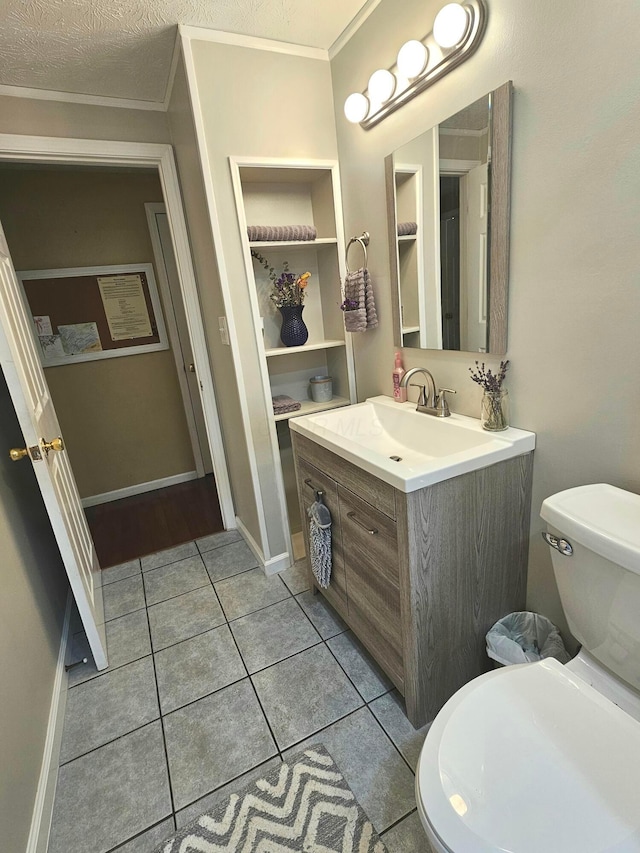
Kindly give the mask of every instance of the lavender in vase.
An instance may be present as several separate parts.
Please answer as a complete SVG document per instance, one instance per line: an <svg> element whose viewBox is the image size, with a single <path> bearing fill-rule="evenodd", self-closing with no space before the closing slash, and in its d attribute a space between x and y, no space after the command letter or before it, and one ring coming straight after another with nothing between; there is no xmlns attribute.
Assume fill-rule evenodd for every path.
<svg viewBox="0 0 640 853"><path fill-rule="evenodd" d="M486 368L484 363L475 362L476 369L469 368L472 380L484 389L481 411L481 423L483 428L489 431L500 431L508 428L509 424L508 407L508 391L502 387L509 364L508 360L500 362L499 370L495 374L490 368Z"/></svg>

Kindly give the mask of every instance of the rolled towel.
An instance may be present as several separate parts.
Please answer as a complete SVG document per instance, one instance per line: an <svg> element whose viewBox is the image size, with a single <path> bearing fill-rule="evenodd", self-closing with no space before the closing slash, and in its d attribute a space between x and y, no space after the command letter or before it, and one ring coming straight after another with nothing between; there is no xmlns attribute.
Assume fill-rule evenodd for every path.
<svg viewBox="0 0 640 853"><path fill-rule="evenodd" d="M317 230L314 226L306 225L274 226L256 226L247 226L248 238L250 242L314 241L317 235Z"/></svg>
<svg viewBox="0 0 640 853"><path fill-rule="evenodd" d="M413 235L417 234L417 222L402 222L398 223L397 230L398 236L406 236Z"/></svg>
<svg viewBox="0 0 640 853"><path fill-rule="evenodd" d="M301 408L302 404L287 395L277 395L272 398L273 410L275 415L277 415L296 411Z"/></svg>

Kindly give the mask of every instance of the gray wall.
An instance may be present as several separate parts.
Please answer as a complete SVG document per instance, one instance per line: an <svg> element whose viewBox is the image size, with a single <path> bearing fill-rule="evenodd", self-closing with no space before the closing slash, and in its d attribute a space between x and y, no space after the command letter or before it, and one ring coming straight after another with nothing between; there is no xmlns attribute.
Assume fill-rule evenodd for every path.
<svg viewBox="0 0 640 853"><path fill-rule="evenodd" d="M565 627L549 556L540 536L539 508L545 496L573 485L602 481L640 492L640 432L637 421L640 404L640 294L637 245L640 228L640 167L637 33L640 29L640 5L629 0L605 4L535 0L490 0L488 28L478 51L467 62L368 132L346 121L341 110L348 93L363 90L373 69L390 66L404 40L425 36L441 3L434 0L405 0L400 15L396 0L384 0L331 63L347 234L371 231L370 266L376 288L381 328L356 339L356 363L359 397L391 392L393 346L383 159L389 152L511 78L515 86L509 325L510 389L513 425L537 432L528 604ZM458 390L452 410L478 417L481 391L468 378L469 355L404 350L405 366L428 365L441 385Z"/></svg>
<svg viewBox="0 0 640 853"><path fill-rule="evenodd" d="M2 675L2 698L0 704L0 825L3 852L23 853L26 846L42 761L57 658L60 645L68 583L35 478L31 461L10 462L8 448L24 444L3 375L0 371L0 579L2 586L0 601L0 671Z"/></svg>

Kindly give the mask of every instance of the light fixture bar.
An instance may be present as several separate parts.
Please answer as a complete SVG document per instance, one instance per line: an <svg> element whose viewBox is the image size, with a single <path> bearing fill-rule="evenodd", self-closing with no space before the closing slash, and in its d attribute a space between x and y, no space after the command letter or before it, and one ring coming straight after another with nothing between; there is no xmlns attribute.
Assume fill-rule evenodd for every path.
<svg viewBox="0 0 640 853"><path fill-rule="evenodd" d="M426 49L427 60L424 69L414 78L404 78L397 65L393 65L388 71L396 80L395 90L390 97L382 102L367 90L360 96L370 104L368 112L359 122L362 127L366 129L373 127L416 95L433 84L471 56L479 45L486 27L487 11L484 0L465 0L465 2L449 5L463 9L469 19L465 32L463 17L461 41L450 47L443 47L437 42L433 31L422 39L421 43ZM441 41L447 41L441 37L443 16L446 18L446 6L438 15L438 26L434 28ZM456 13L454 24L460 25L461 14ZM458 11L453 7L453 14Z"/></svg>

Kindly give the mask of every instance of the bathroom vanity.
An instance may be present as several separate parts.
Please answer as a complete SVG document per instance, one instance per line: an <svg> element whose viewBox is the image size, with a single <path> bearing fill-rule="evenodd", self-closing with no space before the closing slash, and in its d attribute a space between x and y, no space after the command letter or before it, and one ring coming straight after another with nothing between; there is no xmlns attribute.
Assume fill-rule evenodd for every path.
<svg viewBox="0 0 640 853"><path fill-rule="evenodd" d="M433 719L446 700L462 685L486 670L485 633L499 617L524 608L531 494L533 433L511 429L499 434L483 433L477 421L457 415L441 420L415 412L415 404L396 404L387 398L375 398L357 406L292 421L292 439L301 518L319 490L332 515L332 575L329 587L320 591L351 628L405 698L408 718L416 728ZM308 528L304 524L305 546L309 554Z"/></svg>

